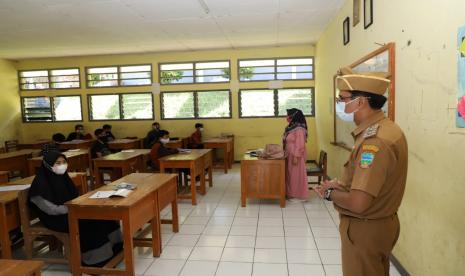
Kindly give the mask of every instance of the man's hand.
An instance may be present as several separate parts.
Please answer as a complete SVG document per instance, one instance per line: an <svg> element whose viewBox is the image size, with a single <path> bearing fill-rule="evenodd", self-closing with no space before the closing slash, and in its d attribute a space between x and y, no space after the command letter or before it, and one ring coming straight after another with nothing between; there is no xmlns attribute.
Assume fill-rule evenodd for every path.
<svg viewBox="0 0 465 276"><path fill-rule="evenodd" d="M324 198L324 196L326 189L322 186L316 186L314 189L316 193L320 198Z"/></svg>
<svg viewBox="0 0 465 276"><path fill-rule="evenodd" d="M324 192L325 191L330 188L331 188L342 191L346 191L346 190L342 182L341 182L335 178L336 179L330 180L325 180L320 182L321 185L320 186L324 188Z"/></svg>

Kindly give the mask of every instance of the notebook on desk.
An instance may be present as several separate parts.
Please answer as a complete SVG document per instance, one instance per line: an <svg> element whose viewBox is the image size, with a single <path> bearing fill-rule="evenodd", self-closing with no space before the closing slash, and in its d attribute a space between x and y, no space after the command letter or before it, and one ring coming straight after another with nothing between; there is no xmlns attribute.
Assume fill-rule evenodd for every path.
<svg viewBox="0 0 465 276"><path fill-rule="evenodd" d="M89 198L96 199L104 198L117 197L126 197L133 191L126 189L117 189L119 190L103 191L98 191L89 197Z"/></svg>

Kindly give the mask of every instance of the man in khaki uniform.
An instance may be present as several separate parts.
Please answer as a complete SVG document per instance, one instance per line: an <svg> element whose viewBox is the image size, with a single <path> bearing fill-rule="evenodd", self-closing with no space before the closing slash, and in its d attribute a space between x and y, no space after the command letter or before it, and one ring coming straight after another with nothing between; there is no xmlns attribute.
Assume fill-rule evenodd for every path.
<svg viewBox="0 0 465 276"><path fill-rule="evenodd" d="M390 82L383 73L367 75L356 74L347 68L342 68L336 82L340 92L337 100L341 119L350 119L352 115L357 127L352 133L355 143L349 159L345 164L342 180L323 181L315 190L321 197L334 202L335 207L340 214L340 231L342 247L342 259L343 275L348 276L368 276L389 275L389 257L399 235L399 222L397 214L404 192L407 174L408 152L406 139L401 129L393 122L386 117L381 109L387 99L383 95L389 86Z"/></svg>

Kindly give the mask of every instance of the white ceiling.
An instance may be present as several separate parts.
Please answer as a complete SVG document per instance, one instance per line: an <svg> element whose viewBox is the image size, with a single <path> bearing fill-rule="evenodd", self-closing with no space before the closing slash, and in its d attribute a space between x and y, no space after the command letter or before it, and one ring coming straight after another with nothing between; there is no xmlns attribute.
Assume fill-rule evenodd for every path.
<svg viewBox="0 0 465 276"><path fill-rule="evenodd" d="M202 0L22 0L0 0L0 58L21 59L36 57L71 56L105 54L194 50L288 45L293 44L314 44L326 26L345 0L203 0L206 5L206 9L201 5Z"/></svg>

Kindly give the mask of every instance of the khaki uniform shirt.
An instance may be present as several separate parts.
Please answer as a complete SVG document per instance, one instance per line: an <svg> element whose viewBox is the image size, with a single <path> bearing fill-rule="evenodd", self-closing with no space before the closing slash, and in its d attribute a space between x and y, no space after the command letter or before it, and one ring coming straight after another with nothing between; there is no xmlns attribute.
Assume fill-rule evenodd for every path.
<svg viewBox="0 0 465 276"><path fill-rule="evenodd" d="M350 155L349 159L344 166L345 167L342 179L342 183L346 186L348 190L352 189L364 191L374 197L371 206L361 214L354 213L338 206L334 206L342 214L361 218L374 219L387 217L396 213L400 205L403 195L406 182L408 159L408 151L406 139L401 129L393 122L384 116L384 113L380 110L363 122L352 132L355 142L354 147Z"/></svg>

